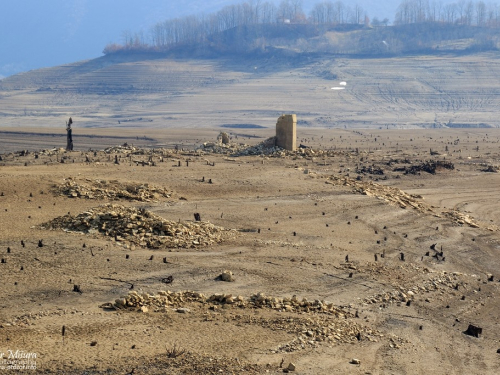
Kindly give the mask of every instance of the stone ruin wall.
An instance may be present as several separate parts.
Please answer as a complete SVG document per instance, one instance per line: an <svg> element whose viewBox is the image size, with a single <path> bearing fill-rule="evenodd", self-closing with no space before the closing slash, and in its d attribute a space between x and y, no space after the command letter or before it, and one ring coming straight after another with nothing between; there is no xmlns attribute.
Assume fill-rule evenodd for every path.
<svg viewBox="0 0 500 375"><path fill-rule="evenodd" d="M289 114L285 115L282 115L278 118L276 126L276 144L277 146L287 150L294 151L296 150L296 126L297 120L295 114Z"/></svg>

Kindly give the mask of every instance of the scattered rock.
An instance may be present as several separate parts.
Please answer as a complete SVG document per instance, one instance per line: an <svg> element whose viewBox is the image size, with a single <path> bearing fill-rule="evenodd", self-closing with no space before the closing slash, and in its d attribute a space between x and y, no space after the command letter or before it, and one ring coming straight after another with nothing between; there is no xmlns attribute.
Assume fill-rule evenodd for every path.
<svg viewBox="0 0 500 375"><path fill-rule="evenodd" d="M290 364L285 368L289 371L292 372L296 370L296 365L292 363L288 363Z"/></svg>
<svg viewBox="0 0 500 375"><path fill-rule="evenodd" d="M174 279L172 275L166 277L161 279L162 282L167 284L171 284L172 283ZM164 263L166 263L166 258L164 258Z"/></svg>
<svg viewBox="0 0 500 375"><path fill-rule="evenodd" d="M221 280L227 282L231 282L235 281L235 280L234 276L232 272L228 270L224 270L220 276L219 276Z"/></svg>
<svg viewBox="0 0 500 375"><path fill-rule="evenodd" d="M467 329L464 333L470 336L476 337L478 338L481 333L482 335L482 328L469 324L468 328Z"/></svg>
<svg viewBox="0 0 500 375"><path fill-rule="evenodd" d="M480 170L483 172L498 173L499 169L499 167L498 166L488 165L484 168Z"/></svg>
<svg viewBox="0 0 500 375"><path fill-rule="evenodd" d="M353 358L352 358L350 362L351 364L360 365L361 361L359 359Z"/></svg>
<svg viewBox="0 0 500 375"><path fill-rule="evenodd" d="M406 166L395 168L394 171L397 172L397 171L404 172L404 174L412 174L414 175L422 171L424 171L431 174L435 174L437 169L443 168L444 169L454 170L454 164L450 162L443 161L437 160L429 160L431 161L426 161L416 165L412 165L408 167Z"/></svg>
<svg viewBox="0 0 500 375"><path fill-rule="evenodd" d="M384 175L384 170L381 168L377 166L373 165L369 166L362 166L361 168L357 168L355 173L362 174L380 175Z"/></svg>

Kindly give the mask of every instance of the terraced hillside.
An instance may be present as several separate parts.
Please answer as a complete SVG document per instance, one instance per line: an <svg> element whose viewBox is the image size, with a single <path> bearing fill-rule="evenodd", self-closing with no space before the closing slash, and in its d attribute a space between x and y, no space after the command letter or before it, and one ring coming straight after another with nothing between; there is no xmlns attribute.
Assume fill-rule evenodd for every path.
<svg viewBox="0 0 500 375"><path fill-rule="evenodd" d="M318 127L498 127L497 110L500 103L500 65L495 54L478 54L461 56L426 56L399 58L348 59L328 56L300 57L296 56L231 60L186 60L139 55L129 56L106 56L98 59L24 73L0 81L0 126L14 127L30 125L39 127L60 126L71 115L79 127L179 127L183 128L204 127L218 127L224 124L255 124L273 128L277 116L286 112L298 113L299 125ZM338 85L345 80L346 86Z"/></svg>

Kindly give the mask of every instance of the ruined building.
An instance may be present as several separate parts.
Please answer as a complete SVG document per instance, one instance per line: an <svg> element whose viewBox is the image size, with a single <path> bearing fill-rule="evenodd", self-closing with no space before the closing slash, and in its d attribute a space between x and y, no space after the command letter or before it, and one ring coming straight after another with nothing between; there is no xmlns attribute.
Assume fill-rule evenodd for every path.
<svg viewBox="0 0 500 375"><path fill-rule="evenodd" d="M295 114L289 114L285 115L281 115L278 119L276 125L276 146L292 151L296 151L296 126L297 120Z"/></svg>

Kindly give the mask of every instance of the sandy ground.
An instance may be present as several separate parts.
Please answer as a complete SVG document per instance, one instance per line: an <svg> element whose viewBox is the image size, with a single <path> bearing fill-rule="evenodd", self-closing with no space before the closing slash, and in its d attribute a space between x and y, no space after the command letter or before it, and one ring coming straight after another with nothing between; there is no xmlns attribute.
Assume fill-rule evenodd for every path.
<svg viewBox="0 0 500 375"><path fill-rule="evenodd" d="M40 150L58 143L37 133L58 133L55 129L23 129L21 135L9 133L0 164L0 246L2 293L0 308L0 351L7 360L10 350L36 354L36 370L41 373L104 374L281 373L292 362L297 374L496 374L500 372L499 280L499 174L482 170L499 165L499 130L356 130L298 129L299 140L318 149L337 151L330 156L238 157L190 152L201 141L214 141L219 130L190 131L173 128L168 134L131 128L118 139L105 130L89 129L75 136L75 151L44 155ZM100 180L152 184L171 190L171 196L155 202L116 201L112 203L146 209L166 219L182 223L193 222L193 213L200 213L202 220L237 231L235 236L213 246L173 249L132 248L124 243L98 234L82 234L40 229L40 225L70 212L73 216L109 201L73 198L54 193L54 188L70 177L80 182ZM131 284L136 292L155 294L163 290L242 295L245 299L260 291L272 297L330 301L345 313L344 319L323 313L190 302L182 303L190 312L180 314L172 305L161 311L142 312L137 308L109 310L98 307L129 293ZM332 183L331 176L403 190L430 209L403 208L382 198L358 193L352 186ZM166 153L163 161L154 155L155 166L141 165L149 156L118 153L120 164L114 164L114 155L90 151L124 143L155 147L181 145L186 151ZM345 342L319 335L309 327L328 328L340 319L378 334L342 337ZM437 168L436 173L407 174L393 169L435 159L453 163L454 169ZM462 224L440 213L451 209L470 216L477 225ZM239 136L238 141L255 144L271 134L266 129L255 131L256 138ZM464 334L470 324L484 328L479 338ZM224 269L234 272L234 283L216 280ZM363 167L376 166L384 170L382 176L359 171ZM301 337L305 340L303 346L285 347ZM174 346L186 351L171 359ZM168 276L174 276L171 285L161 281ZM25 149L32 151L23 157L18 151Z"/></svg>

